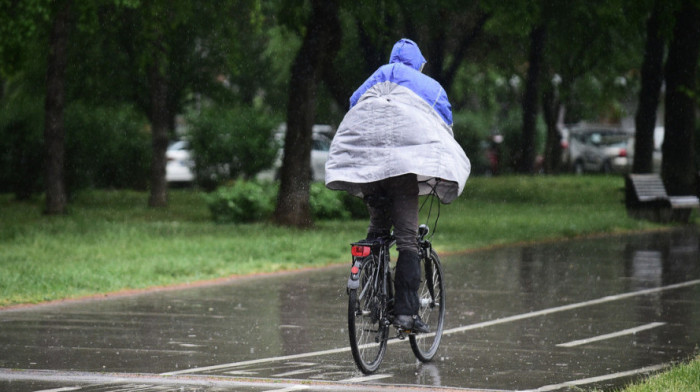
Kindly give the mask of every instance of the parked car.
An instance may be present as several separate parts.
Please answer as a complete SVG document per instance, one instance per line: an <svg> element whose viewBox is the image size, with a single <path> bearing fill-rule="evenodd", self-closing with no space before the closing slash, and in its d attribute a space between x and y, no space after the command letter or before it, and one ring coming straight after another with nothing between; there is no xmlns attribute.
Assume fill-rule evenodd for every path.
<svg viewBox="0 0 700 392"><path fill-rule="evenodd" d="M633 134L620 128L587 125L589 126L577 127L569 129L568 159L573 171L578 174L586 172L619 173L629 172L632 160L628 158L629 142Z"/></svg>
<svg viewBox="0 0 700 392"><path fill-rule="evenodd" d="M166 151L166 181L173 183L190 183L195 180L194 167L194 162L189 147L189 142L182 140L170 144Z"/></svg>
<svg viewBox="0 0 700 392"><path fill-rule="evenodd" d="M311 168L311 177L312 181L325 181L325 164L328 158L331 141L333 134L333 129L330 125L315 124L312 129L312 133ZM279 170L282 164L284 137L286 133L286 125L282 124L276 132L275 137L281 147L274 164L272 168L259 173L256 178L260 180L266 180L271 181L279 178Z"/></svg>
<svg viewBox="0 0 700 392"><path fill-rule="evenodd" d="M663 143L664 137L664 126L657 126L654 130L654 149L652 153L652 168L654 173L660 173L661 168L662 154L661 148ZM628 149L627 154L630 165L633 165L634 159L635 137L630 137L628 144Z"/></svg>

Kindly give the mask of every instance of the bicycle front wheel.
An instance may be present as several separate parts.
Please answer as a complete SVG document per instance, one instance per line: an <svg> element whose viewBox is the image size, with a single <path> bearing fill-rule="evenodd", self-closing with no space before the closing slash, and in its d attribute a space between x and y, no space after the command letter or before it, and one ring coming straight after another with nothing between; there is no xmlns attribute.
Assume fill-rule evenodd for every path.
<svg viewBox="0 0 700 392"><path fill-rule="evenodd" d="M420 287L418 291L420 304L419 315L423 321L430 327L430 333L409 335L411 347L416 357L423 362L428 362L432 360L438 349L442 336L444 326L445 306L445 295L442 268L438 257L435 251L431 250L429 257L423 260L423 268Z"/></svg>
<svg viewBox="0 0 700 392"><path fill-rule="evenodd" d="M368 263L361 270L359 279L361 287L349 290L348 322L350 342L353 358L358 368L365 374L371 374L377 370L386 352L389 326L384 324L385 314L378 287L380 283L373 276L376 270Z"/></svg>

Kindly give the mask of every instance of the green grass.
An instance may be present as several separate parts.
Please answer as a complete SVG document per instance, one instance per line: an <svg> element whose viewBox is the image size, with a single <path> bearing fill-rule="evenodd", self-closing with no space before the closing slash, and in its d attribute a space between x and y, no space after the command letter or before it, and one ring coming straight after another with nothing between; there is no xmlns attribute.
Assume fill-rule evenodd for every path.
<svg viewBox="0 0 700 392"><path fill-rule="evenodd" d="M687 363L676 366L665 372L652 376L649 378L635 383L621 390L623 392L700 392L700 357L698 357Z"/></svg>
<svg viewBox="0 0 700 392"><path fill-rule="evenodd" d="M0 306L77 297L126 289L136 289L196 281L231 275L285 270L346 262L349 242L365 237L366 224L364 220L317 222L314 229L304 230L277 227L269 223L219 225L212 222L201 192L190 190L171 190L169 208L151 209L146 207L147 193L131 191L86 191L74 196L67 216L41 216L42 201L15 202L9 194L0 196ZM595 233L615 233L661 227L651 223L628 218L622 203L622 178L601 176L565 177L522 177L476 178L469 180L464 194L452 204L441 206L439 224L433 241L438 251L453 252L493 245L571 237ZM431 227L437 212L434 208L430 221ZM424 210L422 220L428 220Z"/></svg>

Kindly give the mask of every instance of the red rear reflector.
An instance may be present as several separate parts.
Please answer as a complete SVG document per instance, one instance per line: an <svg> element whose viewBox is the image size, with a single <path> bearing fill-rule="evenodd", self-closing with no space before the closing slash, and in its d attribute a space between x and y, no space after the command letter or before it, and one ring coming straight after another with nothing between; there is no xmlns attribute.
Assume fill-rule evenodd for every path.
<svg viewBox="0 0 700 392"><path fill-rule="evenodd" d="M352 246L351 251L352 256L359 257L364 257L369 256L371 251L370 247L364 246Z"/></svg>
<svg viewBox="0 0 700 392"><path fill-rule="evenodd" d="M359 268L357 266L353 266L351 269L351 273L354 274L358 274L359 272Z"/></svg>
<svg viewBox="0 0 700 392"><path fill-rule="evenodd" d="M626 157L627 155L627 150L623 148L619 152L619 156L622 157Z"/></svg>

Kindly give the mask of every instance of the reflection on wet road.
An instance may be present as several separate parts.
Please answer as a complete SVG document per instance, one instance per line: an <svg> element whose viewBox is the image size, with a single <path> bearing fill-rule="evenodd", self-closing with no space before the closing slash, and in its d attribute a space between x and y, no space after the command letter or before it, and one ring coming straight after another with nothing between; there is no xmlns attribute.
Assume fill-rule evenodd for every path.
<svg viewBox="0 0 700 392"><path fill-rule="evenodd" d="M347 345L345 284L346 266L267 277L246 278L222 285L0 312L0 391L34 391L43 389L97 391L120 390L285 390L342 390L343 386L400 385L438 386L470 389L535 390L558 390L577 385L587 388L619 386L633 378L692 356L700 341L700 267L698 231L690 229L670 232L569 241L547 244L509 247L442 258L446 275L447 306L446 331L435 362L423 365L415 361L407 341L392 340L384 361L377 374L367 377L356 371Z"/></svg>

